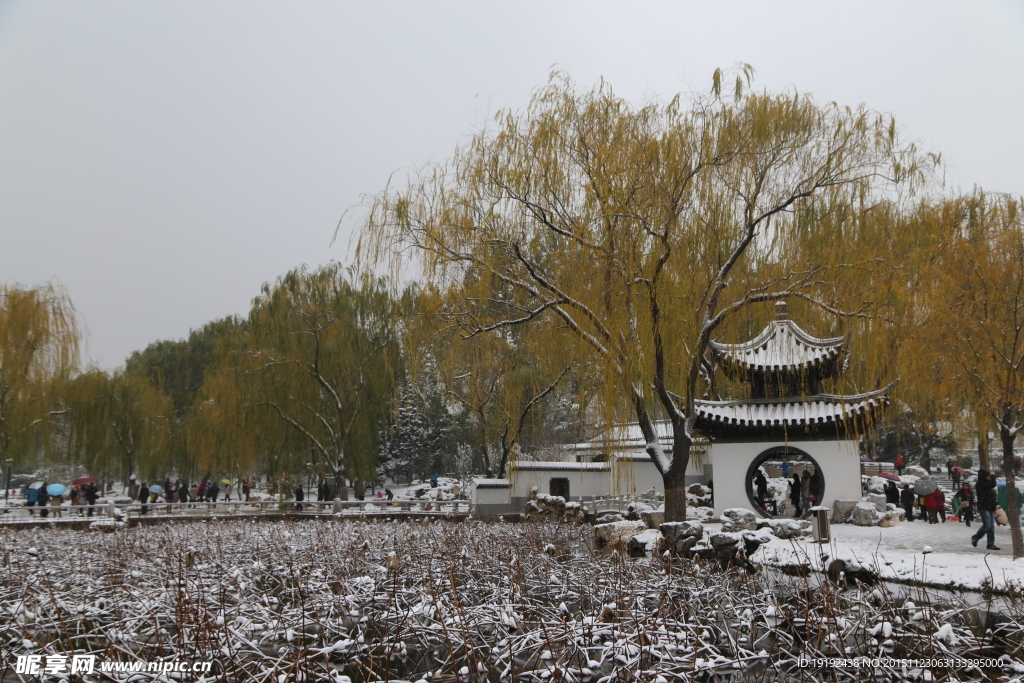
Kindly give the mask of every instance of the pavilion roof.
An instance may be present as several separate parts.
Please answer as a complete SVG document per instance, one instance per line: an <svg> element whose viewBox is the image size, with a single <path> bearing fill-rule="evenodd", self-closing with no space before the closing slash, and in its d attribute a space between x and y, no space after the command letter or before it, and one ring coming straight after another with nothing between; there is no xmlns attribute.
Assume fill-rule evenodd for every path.
<svg viewBox="0 0 1024 683"><path fill-rule="evenodd" d="M855 395L821 395L775 399L762 399L731 401L695 401L696 428L703 434L716 436L729 435L742 435L755 432L790 431L795 434L825 427L845 428L857 421L868 418L888 405L890 394L896 382L882 389Z"/></svg>
<svg viewBox="0 0 1024 683"><path fill-rule="evenodd" d="M709 344L715 360L727 375L746 377L756 372L770 372L779 374L802 373L812 369L818 369L824 377L845 370L845 361L848 355L846 347L847 337L817 338L800 328L794 321L787 319L778 319L770 322L758 336L744 343L728 344L712 340Z"/></svg>

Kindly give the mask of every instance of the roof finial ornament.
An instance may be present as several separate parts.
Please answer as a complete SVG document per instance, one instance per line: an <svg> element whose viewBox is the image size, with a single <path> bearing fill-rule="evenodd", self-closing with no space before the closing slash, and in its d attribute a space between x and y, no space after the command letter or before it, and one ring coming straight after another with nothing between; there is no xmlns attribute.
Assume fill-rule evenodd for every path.
<svg viewBox="0 0 1024 683"><path fill-rule="evenodd" d="M779 321L788 319L787 303L783 299L775 303L775 320Z"/></svg>

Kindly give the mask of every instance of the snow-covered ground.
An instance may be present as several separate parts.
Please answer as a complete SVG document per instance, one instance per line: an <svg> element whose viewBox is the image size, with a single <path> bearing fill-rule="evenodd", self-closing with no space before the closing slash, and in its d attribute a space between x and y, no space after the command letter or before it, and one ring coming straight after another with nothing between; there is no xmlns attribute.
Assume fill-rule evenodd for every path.
<svg viewBox="0 0 1024 683"><path fill-rule="evenodd" d="M1024 559L1013 561L1009 528L996 526L996 541L999 551L986 551L984 537L977 548L972 547L969 537L981 527L977 521L969 528L962 523L928 524L920 520L889 528L860 526L845 524L831 526L832 542L820 546L807 538L797 541L775 539L759 549L755 559L773 565L808 563L820 570L823 552L827 557L825 564L835 559L850 561L871 569L883 578L976 590L987 588L1024 592ZM708 530L717 530L715 524L706 524ZM923 553L928 546L932 552Z"/></svg>

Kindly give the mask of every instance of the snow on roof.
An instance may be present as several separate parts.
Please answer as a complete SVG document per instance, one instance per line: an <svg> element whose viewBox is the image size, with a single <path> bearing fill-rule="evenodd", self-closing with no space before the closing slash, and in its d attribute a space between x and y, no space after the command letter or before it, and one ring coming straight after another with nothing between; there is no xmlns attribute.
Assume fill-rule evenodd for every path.
<svg viewBox="0 0 1024 683"><path fill-rule="evenodd" d="M518 461L511 465L515 469L521 471L554 470L577 471L602 471L610 468L609 462L573 462L551 461Z"/></svg>
<svg viewBox="0 0 1024 683"><path fill-rule="evenodd" d="M563 447L574 450L598 450L602 451L610 447L637 446L642 447L647 443L637 422L617 424L608 432L593 441L570 444ZM673 439L672 426L669 421L659 421L654 423L656 433L664 446L671 445Z"/></svg>
<svg viewBox="0 0 1024 683"><path fill-rule="evenodd" d="M500 479L476 478L472 482L476 488L506 488L510 487L510 479Z"/></svg>
<svg viewBox="0 0 1024 683"><path fill-rule="evenodd" d="M841 422L886 406L889 401L889 395L895 383L874 392L847 396L823 395L792 399L732 401L694 401L698 422L746 427L801 426Z"/></svg>
<svg viewBox="0 0 1024 683"><path fill-rule="evenodd" d="M799 371L814 366L820 366L829 361L835 361L845 356L847 336L823 339L812 336L789 319L772 320L757 337L746 342L735 344L727 344L712 340L709 344L716 359L726 372L732 373L741 368L750 371Z"/></svg>

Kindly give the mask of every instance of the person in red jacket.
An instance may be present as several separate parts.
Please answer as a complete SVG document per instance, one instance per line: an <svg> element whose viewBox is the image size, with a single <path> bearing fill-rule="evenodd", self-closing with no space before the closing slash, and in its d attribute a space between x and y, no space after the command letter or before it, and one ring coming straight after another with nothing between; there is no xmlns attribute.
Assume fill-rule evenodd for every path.
<svg viewBox="0 0 1024 683"><path fill-rule="evenodd" d="M933 509L941 520L942 524L946 522L945 505L945 494L941 489L937 489L934 493L933 504L934 505Z"/></svg>
<svg viewBox="0 0 1024 683"><path fill-rule="evenodd" d="M923 497L922 506L927 512L927 519L930 524L934 524L938 523L935 501L935 491L924 496Z"/></svg>
<svg viewBox="0 0 1024 683"><path fill-rule="evenodd" d="M901 455L897 455L894 463L897 475L902 476L903 470L905 466L905 461Z"/></svg>

